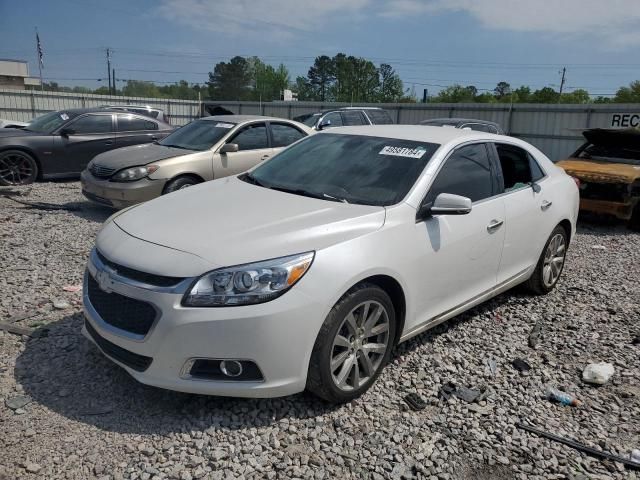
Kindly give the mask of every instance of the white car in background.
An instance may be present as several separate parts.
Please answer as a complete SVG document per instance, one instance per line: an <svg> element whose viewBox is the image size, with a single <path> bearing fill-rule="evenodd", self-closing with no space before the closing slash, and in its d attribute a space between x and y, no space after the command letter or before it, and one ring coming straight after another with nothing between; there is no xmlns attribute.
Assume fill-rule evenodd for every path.
<svg viewBox="0 0 640 480"><path fill-rule="evenodd" d="M12 120L4 119L0 119L0 128L18 128L20 129L26 127L28 124L28 122L24 122Z"/></svg>
<svg viewBox="0 0 640 480"><path fill-rule="evenodd" d="M465 130L400 125L335 128L303 139L248 173L201 184L117 213L103 226L89 260L84 282L85 335L140 382L168 389L203 394L250 397L270 397L292 394L307 389L332 402L346 402L367 391L387 362L394 346L522 282L536 295L552 291L562 272L566 250L575 232L579 201L577 183L533 146L515 138Z"/></svg>

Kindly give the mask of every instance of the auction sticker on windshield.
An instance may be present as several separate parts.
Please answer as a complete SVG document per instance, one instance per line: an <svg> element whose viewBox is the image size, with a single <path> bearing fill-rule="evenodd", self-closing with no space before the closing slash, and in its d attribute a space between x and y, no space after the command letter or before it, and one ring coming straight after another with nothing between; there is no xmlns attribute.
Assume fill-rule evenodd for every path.
<svg viewBox="0 0 640 480"><path fill-rule="evenodd" d="M236 124L228 123L224 123L218 122L220 123L216 123L215 127L219 128L230 129L234 127L235 125Z"/></svg>
<svg viewBox="0 0 640 480"><path fill-rule="evenodd" d="M426 153L426 149L424 147L410 148L404 147L386 146L378 153L381 155L386 155L403 157L414 158L418 159L423 157L422 156Z"/></svg>

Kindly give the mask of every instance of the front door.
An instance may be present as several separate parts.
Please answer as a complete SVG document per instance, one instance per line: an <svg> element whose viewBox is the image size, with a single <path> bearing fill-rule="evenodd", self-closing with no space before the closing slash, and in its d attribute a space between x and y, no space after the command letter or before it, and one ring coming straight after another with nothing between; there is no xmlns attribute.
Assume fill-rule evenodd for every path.
<svg viewBox="0 0 640 480"><path fill-rule="evenodd" d="M505 208L502 197L496 194L495 170L490 160L488 147L484 142L460 147L451 153L438 173L425 198L425 202L433 202L439 193L451 193L469 198L473 201L471 212L465 215L435 215L415 225L415 245L419 250L421 259L415 266L414 278L424 278L424 282L416 286L416 325L406 325L410 330L448 312L494 289L505 235Z"/></svg>
<svg viewBox="0 0 640 480"><path fill-rule="evenodd" d="M214 158L214 177L219 178L241 173L251 168L272 155L272 148L270 147L266 123L262 122L257 123L253 123L241 128L236 135L232 136L226 143L233 143L238 145L238 152L217 153Z"/></svg>
<svg viewBox="0 0 640 480"><path fill-rule="evenodd" d="M80 173L97 154L116 148L112 114L108 113L85 114L65 126L66 134L62 135L58 132L54 137L54 153L55 161L51 162L52 168L50 173Z"/></svg>

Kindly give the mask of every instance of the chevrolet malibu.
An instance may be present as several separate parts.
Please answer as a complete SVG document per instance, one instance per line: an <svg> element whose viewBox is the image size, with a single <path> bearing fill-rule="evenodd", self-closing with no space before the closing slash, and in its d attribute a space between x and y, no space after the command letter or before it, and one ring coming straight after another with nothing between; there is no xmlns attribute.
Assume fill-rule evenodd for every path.
<svg viewBox="0 0 640 480"><path fill-rule="evenodd" d="M330 402L346 402L368 390L387 362L394 346L520 283L536 294L550 293L561 276L568 247L575 231L579 202L577 183L533 146L514 138L472 131L434 127L387 125L335 129L303 139L249 172L198 185L116 213L100 230L85 273L83 301L86 320L82 332L107 356L143 383L179 391L226 396L271 397L292 394L307 389Z"/></svg>

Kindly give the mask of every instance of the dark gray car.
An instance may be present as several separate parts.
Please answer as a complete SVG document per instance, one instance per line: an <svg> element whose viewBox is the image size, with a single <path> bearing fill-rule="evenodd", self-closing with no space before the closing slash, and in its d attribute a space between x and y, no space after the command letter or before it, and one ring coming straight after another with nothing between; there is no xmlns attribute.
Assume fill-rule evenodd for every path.
<svg viewBox="0 0 640 480"><path fill-rule="evenodd" d="M33 183L36 179L58 178L79 175L96 154L117 148L156 141L165 137L173 130L172 126L158 120L128 112L105 109L71 109L46 114L33 120L23 129L0 129L0 185L17 185Z"/></svg>
<svg viewBox="0 0 640 480"><path fill-rule="evenodd" d="M300 122L317 131L329 128L345 126L374 125L385 125L394 123L388 112L378 107L343 107L335 109L320 111L320 112L301 115L293 118L293 120Z"/></svg>
<svg viewBox="0 0 640 480"><path fill-rule="evenodd" d="M504 135L505 133L499 123L484 120L461 118L436 118L434 119L430 119L424 120L419 123L420 125L437 126L448 126L463 129L465 128L478 131Z"/></svg>

